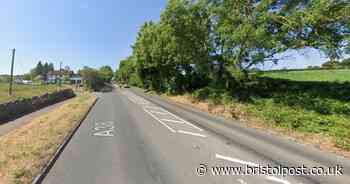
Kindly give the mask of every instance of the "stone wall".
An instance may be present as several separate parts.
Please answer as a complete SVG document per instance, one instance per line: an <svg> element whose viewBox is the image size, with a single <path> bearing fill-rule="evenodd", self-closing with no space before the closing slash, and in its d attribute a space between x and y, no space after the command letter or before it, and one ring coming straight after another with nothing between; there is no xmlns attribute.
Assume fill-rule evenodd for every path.
<svg viewBox="0 0 350 184"><path fill-rule="evenodd" d="M2 104L0 104L0 124L6 122L24 115L35 111L45 107L56 103L73 97L75 96L73 90L69 89L59 91L48 94L45 94L41 96L37 96L32 98L21 99L14 101Z"/></svg>

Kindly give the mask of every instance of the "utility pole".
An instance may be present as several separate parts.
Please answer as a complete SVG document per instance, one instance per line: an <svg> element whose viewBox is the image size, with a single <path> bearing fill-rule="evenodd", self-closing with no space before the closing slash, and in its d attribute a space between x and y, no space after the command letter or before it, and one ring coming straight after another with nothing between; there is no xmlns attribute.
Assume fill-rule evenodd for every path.
<svg viewBox="0 0 350 184"><path fill-rule="evenodd" d="M62 62L60 62L60 66L59 75L59 85L61 88L62 83L61 85L62 81Z"/></svg>
<svg viewBox="0 0 350 184"><path fill-rule="evenodd" d="M13 49L12 51L12 55L11 70L10 81L9 90L9 94L11 97L12 93L13 81L13 73L14 67L15 53L15 49Z"/></svg>

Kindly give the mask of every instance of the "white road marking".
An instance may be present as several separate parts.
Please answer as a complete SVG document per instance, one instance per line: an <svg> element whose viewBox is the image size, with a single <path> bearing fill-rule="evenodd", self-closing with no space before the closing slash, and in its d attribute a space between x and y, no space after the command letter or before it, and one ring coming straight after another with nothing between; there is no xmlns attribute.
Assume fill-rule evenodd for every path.
<svg viewBox="0 0 350 184"><path fill-rule="evenodd" d="M143 108L143 110L149 114L155 119L159 122L164 126L168 128L171 132L176 133L176 131L165 123L163 121L173 122L180 123L184 123L200 131L202 131L204 130L200 128L191 123L188 122L163 108L155 106L150 106L148 105L150 102L144 99L143 98L131 93L132 92L127 92L127 94L126 94L129 98L129 100L131 95L134 98L130 101L134 101L136 97L139 101L137 102L133 102L141 105L145 105ZM177 119L179 120L160 119L156 116L154 114L170 115L171 116ZM146 102L148 102L144 104L140 103L140 101ZM163 112L160 112L161 111Z"/></svg>
<svg viewBox="0 0 350 184"><path fill-rule="evenodd" d="M137 104L137 103L136 99L133 98L128 96L128 99L134 103Z"/></svg>
<svg viewBox="0 0 350 184"><path fill-rule="evenodd" d="M128 97L128 99L134 103L141 105L148 105L150 102L144 99L129 92L124 92L123 94Z"/></svg>
<svg viewBox="0 0 350 184"><path fill-rule="evenodd" d="M247 184L247 182L246 182L242 179L237 179L237 181L241 184Z"/></svg>
<svg viewBox="0 0 350 184"><path fill-rule="evenodd" d="M160 123L171 131L171 132L176 133L176 131L163 122L157 117L151 113L145 108L143 108L143 110L153 117L155 119Z"/></svg>
<svg viewBox="0 0 350 184"><path fill-rule="evenodd" d="M205 137L207 136L200 134L191 132L180 130L176 131L179 133L195 136L202 137L206 138Z"/></svg>
<svg viewBox="0 0 350 184"><path fill-rule="evenodd" d="M105 130L107 131L102 131L94 133L93 135L96 136L109 137L113 137L114 136L113 132L115 131L113 130Z"/></svg>
<svg viewBox="0 0 350 184"><path fill-rule="evenodd" d="M186 122L176 120L166 119L162 119L160 120L170 122L183 124Z"/></svg>
<svg viewBox="0 0 350 184"><path fill-rule="evenodd" d="M147 105L149 106L145 106L145 108L150 109L158 110L162 110L162 108L155 106L151 106Z"/></svg>
<svg viewBox="0 0 350 184"><path fill-rule="evenodd" d="M236 158L229 157L223 156L219 154L216 154L216 158L229 161L242 164L245 165L247 165L255 167L259 167L259 164L256 164L251 162L240 160Z"/></svg>
<svg viewBox="0 0 350 184"><path fill-rule="evenodd" d="M93 133L93 137L94 136L111 137L114 136L114 122L98 122L100 123L95 123L94 130L95 131L97 131Z"/></svg>
<svg viewBox="0 0 350 184"><path fill-rule="evenodd" d="M164 115L168 115L168 113L164 112L154 111L156 110L150 110L151 113L159 114Z"/></svg>
<svg viewBox="0 0 350 184"><path fill-rule="evenodd" d="M267 178L268 180L278 182L284 184L291 184L289 181L285 180L272 176L266 176L266 180Z"/></svg>
<svg viewBox="0 0 350 184"><path fill-rule="evenodd" d="M174 117L181 120L182 121L187 124L200 131L204 131L202 129L190 123L183 119L168 111L164 109L163 108L164 111L169 113L170 114Z"/></svg>

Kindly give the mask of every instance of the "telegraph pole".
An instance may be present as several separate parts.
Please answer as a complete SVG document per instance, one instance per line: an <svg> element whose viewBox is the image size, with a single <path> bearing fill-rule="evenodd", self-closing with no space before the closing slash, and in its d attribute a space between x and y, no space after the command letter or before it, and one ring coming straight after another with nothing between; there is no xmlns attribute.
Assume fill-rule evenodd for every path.
<svg viewBox="0 0 350 184"><path fill-rule="evenodd" d="M62 78L62 62L60 62L60 66L59 75L59 85L61 88Z"/></svg>
<svg viewBox="0 0 350 184"><path fill-rule="evenodd" d="M15 53L15 49L12 49L12 55L11 70L10 81L9 92L10 97L12 94L13 80L13 73L14 67Z"/></svg>

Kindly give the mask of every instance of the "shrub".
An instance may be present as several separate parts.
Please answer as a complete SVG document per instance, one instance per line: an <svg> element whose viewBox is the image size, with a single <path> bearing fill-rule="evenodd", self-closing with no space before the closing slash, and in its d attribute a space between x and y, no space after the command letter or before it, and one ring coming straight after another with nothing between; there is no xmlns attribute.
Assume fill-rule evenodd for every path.
<svg viewBox="0 0 350 184"><path fill-rule="evenodd" d="M129 82L128 80L129 84L129 85L133 86L140 87L142 88L143 86L142 81L139 76L135 73L133 73L130 77Z"/></svg>
<svg viewBox="0 0 350 184"><path fill-rule="evenodd" d="M210 91L209 87L204 87L206 88L199 89L193 92L193 97L196 99L200 100L204 100L208 99L210 92Z"/></svg>

